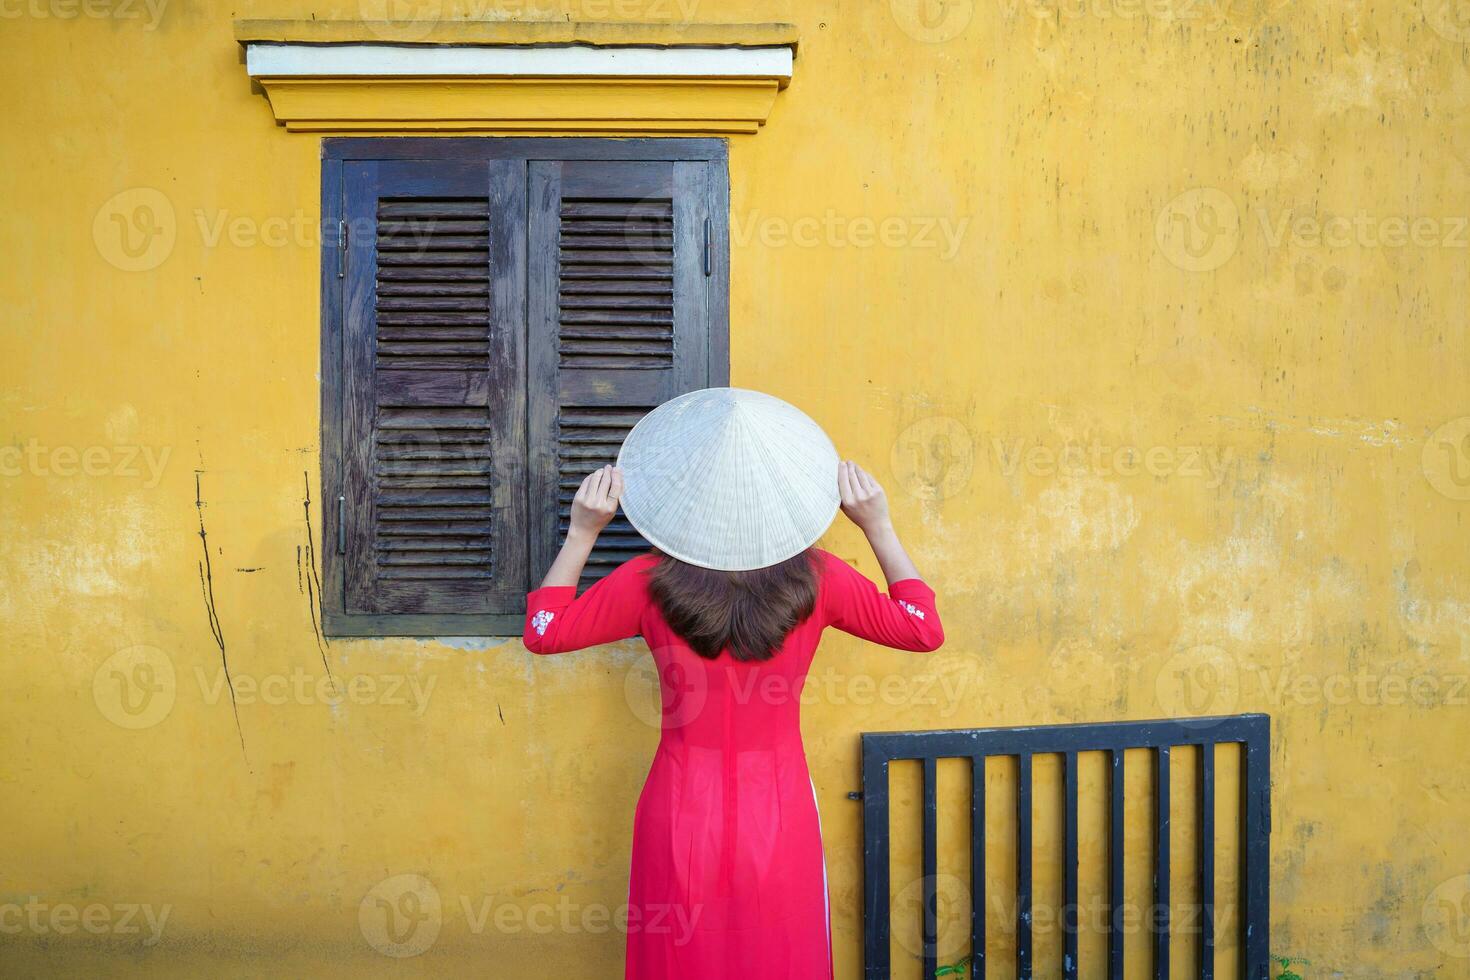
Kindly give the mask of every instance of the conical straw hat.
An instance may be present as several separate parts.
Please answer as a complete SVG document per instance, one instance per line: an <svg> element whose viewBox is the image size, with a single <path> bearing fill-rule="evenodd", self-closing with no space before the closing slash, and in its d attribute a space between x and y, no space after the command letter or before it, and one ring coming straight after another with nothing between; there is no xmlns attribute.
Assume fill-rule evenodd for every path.
<svg viewBox="0 0 1470 980"><path fill-rule="evenodd" d="M661 405L638 422L622 444L618 459L625 481L620 505L631 524L652 544L670 556L698 566L733 571L767 567L791 558L812 545L829 528L839 504L837 485L838 455L829 437L809 416L783 400L760 392L736 388L710 388L690 392Z"/></svg>

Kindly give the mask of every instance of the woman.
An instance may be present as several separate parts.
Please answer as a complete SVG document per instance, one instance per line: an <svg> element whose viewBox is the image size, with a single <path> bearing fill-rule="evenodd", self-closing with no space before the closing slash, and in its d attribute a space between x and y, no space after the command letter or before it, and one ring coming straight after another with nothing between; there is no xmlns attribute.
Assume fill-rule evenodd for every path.
<svg viewBox="0 0 1470 980"><path fill-rule="evenodd" d="M799 730L800 692L821 634L827 625L893 648L930 652L944 641L932 590L923 582L890 523L885 493L873 478L852 462L840 462L825 433L800 411L770 396L736 389L706 389L670 401L641 420L624 443L617 467L605 466L584 478L572 501L567 539L540 588L529 595L524 641L534 653L556 653L641 635L655 657L663 699L661 740L635 813L626 964L627 980L768 980L832 978L830 915L815 792L807 767ZM621 565L579 597L574 596L586 560L621 503L630 523L658 549ZM839 507L865 533L889 584L888 596L843 560L812 547Z"/></svg>

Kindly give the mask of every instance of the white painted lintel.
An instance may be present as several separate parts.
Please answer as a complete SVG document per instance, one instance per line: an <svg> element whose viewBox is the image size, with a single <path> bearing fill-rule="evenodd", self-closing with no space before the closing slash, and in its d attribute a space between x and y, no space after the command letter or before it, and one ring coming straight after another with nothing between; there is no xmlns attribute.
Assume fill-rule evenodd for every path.
<svg viewBox="0 0 1470 980"><path fill-rule="evenodd" d="M498 45L314 44L250 42L246 44L246 69L252 78L439 76L470 77L682 77L780 80L783 85L791 78L794 50L788 46L756 47L596 47L582 44L523 47Z"/></svg>

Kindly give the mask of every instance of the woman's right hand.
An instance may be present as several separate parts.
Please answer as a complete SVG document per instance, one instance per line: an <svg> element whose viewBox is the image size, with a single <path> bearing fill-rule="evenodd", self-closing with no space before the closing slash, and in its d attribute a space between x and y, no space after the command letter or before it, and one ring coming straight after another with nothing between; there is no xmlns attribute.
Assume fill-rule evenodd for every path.
<svg viewBox="0 0 1470 980"><path fill-rule="evenodd" d="M623 487L622 470L609 464L593 471L583 480L572 501L569 525L569 536L578 534L595 539L616 514Z"/></svg>
<svg viewBox="0 0 1470 980"><path fill-rule="evenodd" d="M847 517L867 534L890 527L888 504L884 490L873 477L852 461L844 460L839 463L838 476L838 487L842 510Z"/></svg>

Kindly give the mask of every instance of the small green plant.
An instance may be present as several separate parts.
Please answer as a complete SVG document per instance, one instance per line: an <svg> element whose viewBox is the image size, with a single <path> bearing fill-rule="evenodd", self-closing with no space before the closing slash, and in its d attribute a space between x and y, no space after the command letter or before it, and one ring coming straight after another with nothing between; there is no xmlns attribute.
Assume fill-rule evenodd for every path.
<svg viewBox="0 0 1470 980"><path fill-rule="evenodd" d="M1310 965L1310 961L1302 958L1272 955L1271 960L1279 967L1281 972L1276 976L1275 980L1303 980L1303 976L1292 969L1293 966L1299 965L1303 966Z"/></svg>
<svg viewBox="0 0 1470 980"><path fill-rule="evenodd" d="M951 964L940 966L936 969L934 975L936 978L949 976L958 977L964 977L966 974L966 966L974 959L973 954L963 957Z"/></svg>

